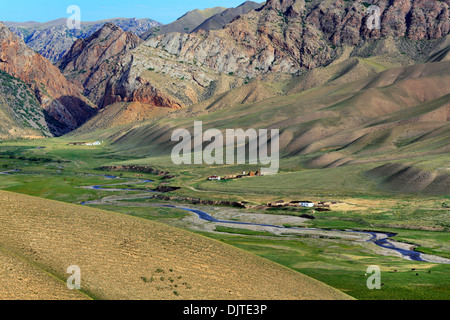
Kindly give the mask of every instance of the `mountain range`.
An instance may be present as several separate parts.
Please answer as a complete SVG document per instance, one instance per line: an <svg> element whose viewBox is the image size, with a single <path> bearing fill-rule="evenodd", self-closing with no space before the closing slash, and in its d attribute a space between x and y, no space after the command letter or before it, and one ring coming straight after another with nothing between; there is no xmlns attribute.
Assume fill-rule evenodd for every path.
<svg viewBox="0 0 450 320"><path fill-rule="evenodd" d="M280 128L282 157L302 159L300 165L306 168L324 168L373 162L379 163L380 169L366 173L390 186L398 182L382 180L398 172L400 179L418 179L415 189L439 192L448 184L448 175L439 162L430 166L429 175L419 164L427 156L449 153L449 96L450 38L449 0L442 1L420 0L329 1L269 0L264 5L248 2L237 8L215 8L189 12L172 24L151 28L139 36L109 21L88 36L78 38L54 66L46 59L26 46L23 40L4 26L0 28L0 70L4 71L0 85L1 109L7 121L2 122L2 134L15 136L56 135L88 136L101 129L103 140L110 139L115 147L137 152L144 157L149 154L166 154L171 151L170 134L175 127L188 127L199 117L205 120L205 127ZM377 5L380 9L381 30L367 27L369 5ZM415 158L423 159L414 163L396 165L396 161ZM17 94L24 97L19 107L10 98ZM35 115L27 123L26 110Z"/></svg>
<svg viewBox="0 0 450 320"><path fill-rule="evenodd" d="M141 34L153 27L162 25L158 22L150 19L131 19L119 18L88 22L81 22L80 29L67 29L67 17L43 23L35 22L4 22L11 30L22 38L29 47L38 52L43 56L53 62L57 61L66 54L73 44L76 39L81 38L87 38L101 28L107 23L113 23L125 30L137 35Z"/></svg>
<svg viewBox="0 0 450 320"><path fill-rule="evenodd" d="M380 30L371 30L366 27L367 15L365 2L332 1L327 5L319 1L306 2L302 0L281 2L274 0L266 3L263 7L243 15L219 30L200 30L194 34L172 32L141 41L120 29L108 26L101 32L75 45L70 53L59 61L58 66L67 77L84 87L84 94L101 108L117 102L137 102L153 106L182 108L201 102L247 83L254 79L271 77L299 79L318 68L358 57L382 56L393 66L403 66L427 61L429 55L442 45L449 31L448 4L434 1L407 1L408 6L399 7L402 1L395 1L389 6L386 1L375 1L383 10L381 19L385 22ZM119 32L122 42L114 42L117 54L106 54L97 48L107 39L116 39ZM436 17L419 28L418 19L408 18L422 15L425 7Z"/></svg>
<svg viewBox="0 0 450 320"><path fill-rule="evenodd" d="M251 1L247 1L235 8L214 7L202 10L198 10L198 9L190 11L172 23L166 25L154 27L141 35L141 37L145 40L149 39L150 37L162 35L173 32L184 33L194 33L200 30L216 30L221 29L236 18L240 16L248 13L251 11L261 8L262 4Z"/></svg>
<svg viewBox="0 0 450 320"><path fill-rule="evenodd" d="M244 14L261 7L261 4L252 1L248 1L235 8L218 7L201 10L196 9L187 13L174 22L166 25L148 18L143 19L127 18L117 18L88 22L82 21L79 29L68 29L67 24L68 18L62 18L42 23L33 21L23 22L16 22L8 21L2 22L12 31L22 38L29 47L38 52L46 58L55 63L67 53L77 39L84 39L89 37L108 23L112 23L124 30L146 39L151 36L164 34L172 32L190 33L200 30L213 30L220 29L237 17Z"/></svg>

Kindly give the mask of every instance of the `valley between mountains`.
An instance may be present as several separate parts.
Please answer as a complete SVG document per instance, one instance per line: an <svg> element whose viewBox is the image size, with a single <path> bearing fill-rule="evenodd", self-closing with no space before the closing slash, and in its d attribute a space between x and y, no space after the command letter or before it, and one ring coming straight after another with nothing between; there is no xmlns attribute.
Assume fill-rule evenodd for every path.
<svg viewBox="0 0 450 320"><path fill-rule="evenodd" d="M449 299L450 219L450 1L416 0L326 0L269 0L263 3L248 1L235 8L219 7L192 10L168 25L150 19L119 18L81 23L81 30L68 30L64 18L45 23L0 21L0 209L0 299L338 299L395 300ZM202 121L203 130L252 129L279 129L279 172L275 175L258 175L264 164L175 164L171 154L178 143L171 138L177 128L194 132L194 122ZM74 293L65 291L65 273L68 265L79 264L83 271L83 289ZM370 264L380 266L383 286L378 290L367 289L367 268ZM380 29L368 28L369 6L380 8ZM251 139L244 140L243 147L250 148ZM202 140L201 149L210 144Z"/></svg>

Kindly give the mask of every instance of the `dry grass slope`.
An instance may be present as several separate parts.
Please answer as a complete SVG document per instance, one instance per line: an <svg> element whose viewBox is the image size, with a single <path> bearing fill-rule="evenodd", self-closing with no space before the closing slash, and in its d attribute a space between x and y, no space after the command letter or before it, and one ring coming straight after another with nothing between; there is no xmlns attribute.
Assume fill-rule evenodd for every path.
<svg viewBox="0 0 450 320"><path fill-rule="evenodd" d="M71 291L66 288L62 282L20 258L0 248L0 300L32 300L39 299L52 300L69 299L73 300L86 299L89 298L77 291Z"/></svg>
<svg viewBox="0 0 450 320"><path fill-rule="evenodd" d="M14 265L14 277L19 277L21 272L30 274L25 282L15 279L13 292L7 291L1 286L0 297L35 298L48 298L49 288L58 288L53 290L54 298L81 298L73 293L64 291L67 266L78 265L82 273L82 290L93 298L106 299L349 299L347 295L320 282L299 273L230 246L180 229L124 215L1 191L0 196L0 245L8 252L15 253L13 257L0 255L0 271L8 273L8 267ZM15 264L14 257L20 257L27 263ZM61 280L44 280L50 274ZM47 272L35 273L40 269Z"/></svg>

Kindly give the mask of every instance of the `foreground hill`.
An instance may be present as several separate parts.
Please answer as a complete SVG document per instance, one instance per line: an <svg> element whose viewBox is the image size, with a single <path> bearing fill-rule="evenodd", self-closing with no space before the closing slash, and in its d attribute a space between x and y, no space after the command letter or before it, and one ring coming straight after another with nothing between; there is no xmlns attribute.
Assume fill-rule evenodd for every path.
<svg viewBox="0 0 450 320"><path fill-rule="evenodd" d="M43 270L25 261L20 257L3 249L0 249L0 288L0 300L55 300L77 300L88 299L90 298L76 291L69 291L60 280L55 278L48 274Z"/></svg>
<svg viewBox="0 0 450 320"><path fill-rule="evenodd" d="M120 18L89 22L81 22L81 29L77 30L69 30L67 27L67 19L63 18L43 23L33 22L4 22L11 30L22 38L29 47L38 52L43 56L54 63L58 61L71 47L74 42L77 38L87 38L93 34L107 23L112 23L136 35L139 35L154 27L162 25L158 22L150 19Z"/></svg>
<svg viewBox="0 0 450 320"><path fill-rule="evenodd" d="M0 22L0 70L24 82L33 93L34 97L45 111L47 117L46 121L52 135L60 135L68 132L78 127L95 114L96 114L96 108L91 102L82 95L80 87L69 82L55 66L51 62L29 48L18 36L14 34L4 25Z"/></svg>
<svg viewBox="0 0 450 320"><path fill-rule="evenodd" d="M0 269L9 279L9 291L0 290L0 298L11 298L9 292L20 298L48 298L48 288L55 288L54 298L82 298L74 293L61 290L66 284L68 266L77 265L81 268L82 282L82 291L91 297L102 299L348 299L348 296L326 285L294 271L216 241L173 227L129 216L22 195L0 191L0 222L2 226L0 233ZM40 282L30 282L31 277L21 278L26 273L32 273L45 283L41 291ZM19 258L24 262L11 269L7 268ZM46 272L61 281L50 280Z"/></svg>

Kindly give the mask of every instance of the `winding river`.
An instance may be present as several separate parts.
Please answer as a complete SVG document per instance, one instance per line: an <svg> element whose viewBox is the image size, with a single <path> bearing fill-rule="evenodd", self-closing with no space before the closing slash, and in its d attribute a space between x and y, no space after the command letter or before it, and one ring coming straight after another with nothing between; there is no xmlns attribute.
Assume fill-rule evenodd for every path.
<svg viewBox="0 0 450 320"><path fill-rule="evenodd" d="M397 234L393 233L376 231L350 230L330 230L317 228L297 227L288 227L277 225L235 221L223 220L218 219L201 210L166 204L162 204L160 205L148 205L151 206L156 206L180 209L193 213L200 219L205 221L238 225L268 227L289 230L305 230L326 232L332 231L336 231L349 234L353 234L357 233L367 235L370 237L367 241L387 250L392 250L400 253L403 258L414 261L430 262L424 258L422 253L397 246L394 242L388 241ZM154 182L151 180L127 180L127 182L115 184L103 185L96 185L84 187L83 188L106 191L138 191L151 193L155 193L155 191L138 189L106 188L106 186L121 185L133 182L133 184L140 184ZM450 260L441 258L432 262L450 264ZM82 205L93 204L102 204L101 201L91 201L83 202ZM102 177L113 179L124 179L115 176L106 175ZM136 198L130 197L122 197L118 200L131 200ZM141 196L139 199L143 199Z"/></svg>
<svg viewBox="0 0 450 320"><path fill-rule="evenodd" d="M304 230L325 232L336 231L349 234L353 234L357 233L367 235L370 237L367 241L387 250L392 250L400 253L403 258L414 261L430 262L424 258L422 253L397 246L394 242L388 241L397 234L393 233L376 231L350 230L332 230L316 228L298 227L288 227L277 225L235 221L225 220L220 220L201 210L178 206L172 205L162 204L160 205L148 205L151 206L156 206L174 208L184 210L195 214L200 219L205 221L238 225L268 227L287 230ZM106 188L116 185L122 185L131 183L136 184L141 184L154 182L152 180L136 179L126 179L110 175L101 175L87 174L91 176L99 176L111 179L116 179L127 180L122 183L103 185L95 185L83 187L82 188L94 190L108 191L112 192L119 191L137 191L149 193L157 193L157 191L127 188ZM432 262L450 264L450 259L440 258ZM95 204L103 204L101 200L99 201L86 201L81 203L82 205ZM0 172L0 174L11 174L21 171L17 169L9 171ZM118 200L131 200L136 198L123 196ZM139 199L143 199L141 196Z"/></svg>

